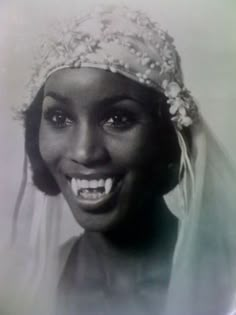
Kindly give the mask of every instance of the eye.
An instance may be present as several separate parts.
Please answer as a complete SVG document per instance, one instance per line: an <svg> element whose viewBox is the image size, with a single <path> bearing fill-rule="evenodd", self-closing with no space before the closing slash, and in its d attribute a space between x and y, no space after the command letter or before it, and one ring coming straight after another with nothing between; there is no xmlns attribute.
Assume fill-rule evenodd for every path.
<svg viewBox="0 0 236 315"><path fill-rule="evenodd" d="M128 110L118 109L109 113L104 120L103 125L105 128L122 129L128 129L132 127L136 122L136 115Z"/></svg>
<svg viewBox="0 0 236 315"><path fill-rule="evenodd" d="M59 128L64 128L69 126L72 125L73 121L72 117L66 112L62 109L54 108L49 108L44 114L44 118L51 123L54 127Z"/></svg>

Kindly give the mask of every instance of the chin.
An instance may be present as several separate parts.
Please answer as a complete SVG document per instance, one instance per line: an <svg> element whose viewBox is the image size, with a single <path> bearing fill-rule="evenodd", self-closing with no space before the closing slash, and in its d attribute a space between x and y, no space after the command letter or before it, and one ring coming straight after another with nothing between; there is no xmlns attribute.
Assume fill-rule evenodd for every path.
<svg viewBox="0 0 236 315"><path fill-rule="evenodd" d="M118 224L122 221L122 217L120 213L119 209L112 209L109 213L99 214L101 215L93 214L89 214L80 209L76 209L76 213L73 209L72 212L74 216L74 217L80 226L86 231L98 232L103 233L111 231L115 229Z"/></svg>

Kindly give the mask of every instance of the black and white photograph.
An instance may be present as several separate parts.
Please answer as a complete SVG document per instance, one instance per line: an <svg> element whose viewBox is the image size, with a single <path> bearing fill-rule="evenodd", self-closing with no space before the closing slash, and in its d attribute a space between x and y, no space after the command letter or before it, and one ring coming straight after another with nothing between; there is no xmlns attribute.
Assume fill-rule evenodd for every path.
<svg viewBox="0 0 236 315"><path fill-rule="evenodd" d="M57 0L35 2L28 0L2 0L0 4L0 63L1 137L0 216L0 315L236 315L236 114L236 4L231 0L164 0L125 0L118 2L114 0L68 0L64 2Z"/></svg>

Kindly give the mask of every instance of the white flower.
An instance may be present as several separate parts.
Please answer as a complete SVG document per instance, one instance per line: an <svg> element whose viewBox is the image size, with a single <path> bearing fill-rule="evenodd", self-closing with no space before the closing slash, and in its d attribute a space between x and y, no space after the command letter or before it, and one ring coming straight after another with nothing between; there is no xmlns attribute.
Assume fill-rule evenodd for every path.
<svg viewBox="0 0 236 315"><path fill-rule="evenodd" d="M187 127L191 125L193 122L191 118L187 116L181 116L179 120L179 123L183 126Z"/></svg>
<svg viewBox="0 0 236 315"><path fill-rule="evenodd" d="M171 106L169 110L170 114L175 115L177 111L179 111L182 107L185 111L184 107L184 103L182 99L178 97L175 98L177 99L171 100L170 99Z"/></svg>
<svg viewBox="0 0 236 315"><path fill-rule="evenodd" d="M181 89L179 85L175 82L170 82L165 89L165 93L167 97L174 98L176 98L181 91Z"/></svg>

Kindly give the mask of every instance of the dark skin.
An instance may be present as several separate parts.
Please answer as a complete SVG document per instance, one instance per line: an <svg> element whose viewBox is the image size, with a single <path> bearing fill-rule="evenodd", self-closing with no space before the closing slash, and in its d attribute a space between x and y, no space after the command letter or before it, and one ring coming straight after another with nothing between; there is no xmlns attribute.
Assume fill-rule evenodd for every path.
<svg viewBox="0 0 236 315"><path fill-rule="evenodd" d="M166 149L166 142L170 146L178 141L171 126L165 124L167 113L161 111L161 105L157 101L159 96L155 92L119 75L96 69L66 69L57 71L50 76L45 85L39 139L40 154L69 205L75 219L86 231L80 242L92 248L93 263L84 251L73 250L73 257L69 259L64 277L69 284L67 290L73 289L84 293L82 282L81 265L74 262L83 260L86 266L93 265L83 273L91 273L91 269L102 270L102 279L97 292L104 291L104 295L96 299L97 311L107 303L112 309L113 305L124 305L132 298L140 305L139 294L144 287L139 283L156 283L148 289L161 297L150 301L148 297L143 303L149 305L151 315L162 309L168 284L173 251L177 232L177 221L170 213L162 198L163 190L170 189L178 179L169 180L168 165L175 165L178 169L179 151L176 145L170 150ZM91 289L86 296L96 296L96 286L92 278L88 278L85 283L91 282ZM90 184L98 185L99 180L104 180L101 195L97 188L88 188ZM80 181L85 180L88 186L80 187ZM88 302L84 312L89 312L91 306ZM129 313L129 306L121 311ZM145 309L139 314L148 314ZM155 273L161 270L161 275Z"/></svg>

